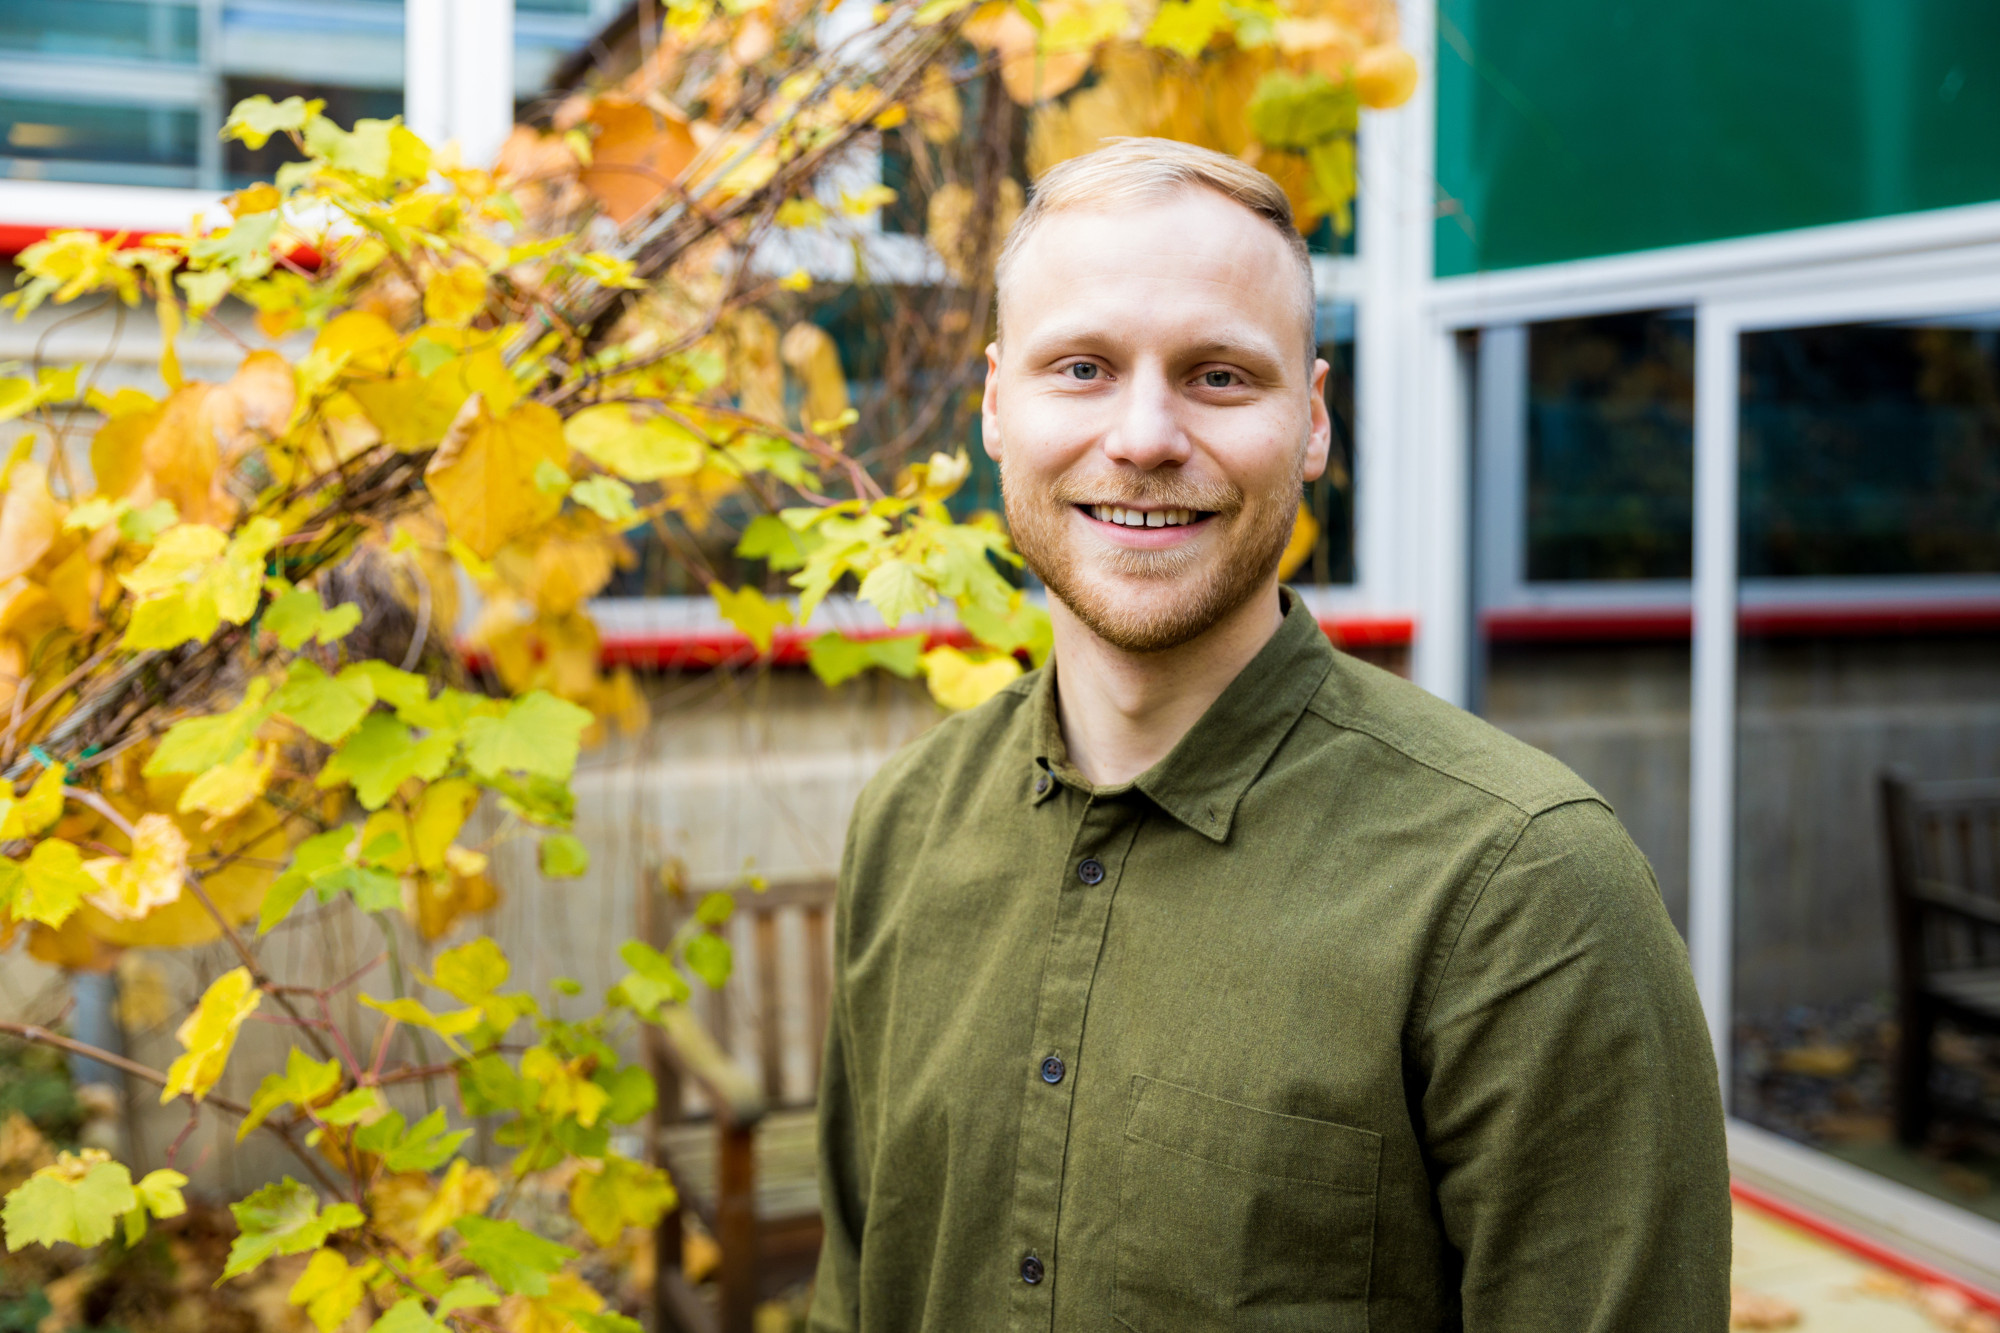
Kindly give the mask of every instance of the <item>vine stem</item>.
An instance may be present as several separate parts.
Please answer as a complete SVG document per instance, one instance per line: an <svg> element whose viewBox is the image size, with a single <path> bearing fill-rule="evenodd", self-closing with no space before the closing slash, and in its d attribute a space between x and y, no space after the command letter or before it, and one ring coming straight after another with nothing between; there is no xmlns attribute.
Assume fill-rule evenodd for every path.
<svg viewBox="0 0 2000 1333"><path fill-rule="evenodd" d="M120 1070L143 1081L162 1087L168 1084L167 1076L157 1070L105 1049L64 1036L37 1025L0 1019L0 1032L17 1037L32 1044L44 1045L87 1058ZM267 1120L260 1126L278 1137L324 1188L337 1197L342 1193L316 1160L294 1139L287 1128ZM248 1117L249 1108L228 1098L210 1094L197 1103L209 1105L239 1117Z"/></svg>
<svg viewBox="0 0 2000 1333"><path fill-rule="evenodd" d="M223 939L228 943L259 989L271 995L280 1007L303 1028L321 1059L331 1059L335 1055L319 1028L300 1011L287 994L273 982L249 948L209 895L197 874L190 870L183 873L183 883L216 924ZM66 797L100 814L136 843L137 831L129 820L98 793L84 788L66 786L62 789Z"/></svg>

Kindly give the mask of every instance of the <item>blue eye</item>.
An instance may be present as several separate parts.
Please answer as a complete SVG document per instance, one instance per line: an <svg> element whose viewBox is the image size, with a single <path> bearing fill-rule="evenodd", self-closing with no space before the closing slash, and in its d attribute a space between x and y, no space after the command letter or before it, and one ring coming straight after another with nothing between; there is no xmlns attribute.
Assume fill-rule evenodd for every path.
<svg viewBox="0 0 2000 1333"><path fill-rule="evenodd" d="M1203 377L1204 386L1212 388L1224 388L1231 387L1236 378L1234 372L1223 370L1212 370L1205 373Z"/></svg>
<svg viewBox="0 0 2000 1333"><path fill-rule="evenodd" d="M1083 381L1095 380L1098 376L1100 368L1092 363L1075 363L1064 370L1074 378Z"/></svg>

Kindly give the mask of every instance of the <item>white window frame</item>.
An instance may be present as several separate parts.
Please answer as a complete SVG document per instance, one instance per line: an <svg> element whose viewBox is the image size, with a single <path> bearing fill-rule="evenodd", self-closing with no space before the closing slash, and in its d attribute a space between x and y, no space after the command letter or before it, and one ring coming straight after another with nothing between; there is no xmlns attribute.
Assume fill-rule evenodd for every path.
<svg viewBox="0 0 2000 1333"><path fill-rule="evenodd" d="M1739 585L1737 541L1738 389L1741 335L1763 329L1970 314L2000 308L2000 203L1981 204L1647 252L1441 279L1430 276L1434 142L1427 125L1403 167L1402 204L1414 220L1400 243L1424 256L1423 271L1390 270L1390 298L1408 302L1408 318L1387 320L1368 360L1394 360L1407 387L1363 421L1405 444L1394 456L1398 517L1406 524L1399 585L1420 616L1414 672L1419 682L1455 703L1467 699L1472 658L1471 457L1466 430L1472 393L1461 335L1548 319L1643 310L1693 309L1696 322L1695 490L1689 948L1725 1089L1728 1083L1734 856L1738 615L1767 596L1763 587ZM2000 1225L1732 1117L1728 1121L1732 1167L1855 1229L1988 1286L2000 1283ZM1857 602L1892 597L1899 603L1996 591L2000 581L1981 579L1799 581L1786 591ZM1403 0L1404 32L1412 37L1428 87L1435 87L1435 0Z"/></svg>

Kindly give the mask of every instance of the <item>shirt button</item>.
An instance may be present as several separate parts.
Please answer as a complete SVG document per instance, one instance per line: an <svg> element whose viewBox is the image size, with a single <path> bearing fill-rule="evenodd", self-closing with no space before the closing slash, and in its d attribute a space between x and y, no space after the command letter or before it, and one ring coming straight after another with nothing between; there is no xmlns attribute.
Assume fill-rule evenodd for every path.
<svg viewBox="0 0 2000 1333"><path fill-rule="evenodd" d="M1066 1068L1065 1063L1059 1056L1051 1055L1042 1062L1040 1071L1042 1077L1045 1082L1052 1085L1060 1083L1065 1076Z"/></svg>
<svg viewBox="0 0 2000 1333"><path fill-rule="evenodd" d="M1041 795L1046 794L1050 786L1050 779L1047 774L1042 774L1037 779L1034 785L1034 789L1037 795Z"/></svg>
<svg viewBox="0 0 2000 1333"><path fill-rule="evenodd" d="M1101 863L1096 858L1088 858L1081 862L1078 868L1078 876L1085 885L1094 886L1100 883L1105 877L1105 870Z"/></svg>
<svg viewBox="0 0 2000 1333"><path fill-rule="evenodd" d="M1045 1271L1043 1263L1039 1258L1031 1254L1023 1259L1020 1266L1020 1272L1023 1282L1029 1285L1037 1285L1042 1281Z"/></svg>

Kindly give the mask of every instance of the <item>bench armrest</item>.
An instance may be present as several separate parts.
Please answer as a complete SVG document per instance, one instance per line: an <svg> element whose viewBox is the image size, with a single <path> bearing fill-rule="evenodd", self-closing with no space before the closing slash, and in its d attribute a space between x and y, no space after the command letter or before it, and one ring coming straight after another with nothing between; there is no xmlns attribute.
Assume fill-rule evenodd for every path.
<svg viewBox="0 0 2000 1333"><path fill-rule="evenodd" d="M759 1122L769 1109L760 1087L727 1056L707 1031L686 1007L675 1006L664 1009L657 1022L663 1039L660 1045L668 1059L698 1084L714 1106L718 1118L737 1128L749 1128Z"/></svg>
<svg viewBox="0 0 2000 1333"><path fill-rule="evenodd" d="M1933 880L1918 880L1913 898L1916 904L1924 909L1942 911L2000 928L2000 903L1969 893L1951 884Z"/></svg>

